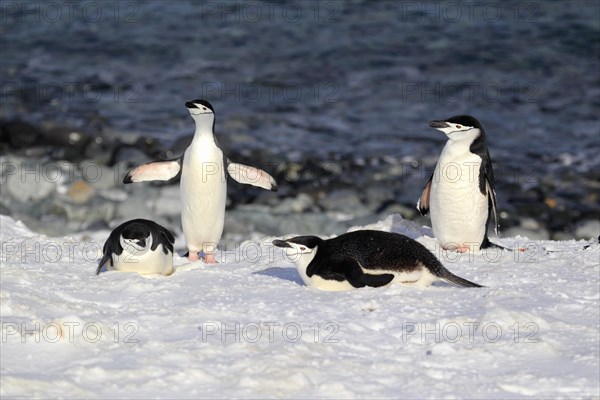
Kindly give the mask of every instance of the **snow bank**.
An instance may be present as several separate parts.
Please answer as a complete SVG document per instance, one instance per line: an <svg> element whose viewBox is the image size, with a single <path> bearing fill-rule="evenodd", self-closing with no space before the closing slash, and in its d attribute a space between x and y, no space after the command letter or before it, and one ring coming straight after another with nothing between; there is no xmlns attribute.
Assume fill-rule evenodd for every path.
<svg viewBox="0 0 600 400"><path fill-rule="evenodd" d="M9 217L1 216L1 306L2 334L0 394L4 397L59 397L188 398L195 397L290 398L497 398L550 397L575 398L599 396L599 297L600 245L594 244L584 250L584 242L547 242L515 238L497 239L502 245L526 247L527 252L496 252L462 255L440 253L428 230L394 215L368 228L398 232L416 238L435 252L449 269L460 276L489 287L482 289L459 289L442 283L423 289L395 285L378 289L366 288L351 292L324 292L304 287L293 266L267 238L260 242L244 242L236 249L221 254L225 261L216 266L185 264L185 259L176 256L177 271L171 277L143 277L133 273L110 272L95 276L96 261L108 232L53 238L38 235Z"/></svg>

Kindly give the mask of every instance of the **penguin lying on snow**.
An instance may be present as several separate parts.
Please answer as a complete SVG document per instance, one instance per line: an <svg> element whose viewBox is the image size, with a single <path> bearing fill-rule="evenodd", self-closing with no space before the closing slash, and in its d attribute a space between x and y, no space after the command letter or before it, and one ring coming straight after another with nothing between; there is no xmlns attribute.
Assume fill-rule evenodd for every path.
<svg viewBox="0 0 600 400"><path fill-rule="evenodd" d="M274 245L285 249L288 256L297 266L299 273L306 285L316 287L323 290L336 291L348 290L367 286L378 287L386 285L392 282L411 284L417 286L427 286L437 280L442 280L457 286L466 287L482 287L482 286L459 277L448 271L434 255L422 245L414 240L400 234L369 230L360 230L344 234L336 238L325 240L315 236L300 236L285 240L274 240Z"/></svg>
<svg viewBox="0 0 600 400"><path fill-rule="evenodd" d="M197 99L185 104L196 124L195 133L192 142L181 157L171 160L148 163L133 169L124 178L124 184L156 180L167 181L181 173L180 189L181 197L181 219L190 261L198 260L198 253L201 252L205 263L216 263L214 253L223 231L225 207L227 197L226 172L239 183L248 184L269 190L277 191L276 181L265 171L249 166L232 162L224 156L216 140L214 133L215 116L213 107L208 101Z"/></svg>
<svg viewBox="0 0 600 400"><path fill-rule="evenodd" d="M463 252L491 247L500 247L490 242L487 235L487 228L492 212L495 220L495 230L497 234L496 196L494 188L494 177L491 160L485 141L485 133L482 125L476 118L466 115L452 117L444 121L430 121L429 126L439 130L446 134L449 139L442 151L434 172L427 182L416 207L423 216L431 212L431 225L435 237L445 249Z"/></svg>
<svg viewBox="0 0 600 400"><path fill-rule="evenodd" d="M142 219L134 219L121 224L111 232L103 247L103 256L99 262L96 274L99 274L103 266L108 270L115 270L133 272L137 272L142 275L153 274L169 275L173 273L173 246L175 239L171 232L153 221Z"/></svg>

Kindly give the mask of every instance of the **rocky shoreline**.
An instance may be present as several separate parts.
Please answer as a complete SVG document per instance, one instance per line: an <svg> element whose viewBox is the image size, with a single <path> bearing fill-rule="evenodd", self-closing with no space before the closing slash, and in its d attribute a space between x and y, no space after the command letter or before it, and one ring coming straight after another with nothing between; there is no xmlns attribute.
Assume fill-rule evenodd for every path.
<svg viewBox="0 0 600 400"><path fill-rule="evenodd" d="M53 125L34 126L22 121L1 122L0 142L2 190L0 194L0 213L21 220L32 229L53 236L66 235L77 231L107 229L134 217L148 217L180 234L179 193L177 182L123 185L122 178L131 167L149 161L179 155L192 137L181 138L170 145L151 139L125 135L118 140ZM317 233L321 235L341 234L352 226L372 223L394 213L428 226L429 219L420 216L414 206L422 188L436 162L437 155L420 160L404 157L399 159L388 156L373 157L368 159L332 154L326 160L291 154L273 154L267 150L228 151L231 160L261 167L273 175L280 184L280 191L273 193L230 182L223 245L227 247L254 236ZM529 171L518 171L522 176L516 180L514 171L497 173L497 187L501 228L500 237L521 235L533 239L587 239L597 237L600 232L600 206L598 202L600 170L579 172L566 167L562 169L550 169L546 175Z"/></svg>

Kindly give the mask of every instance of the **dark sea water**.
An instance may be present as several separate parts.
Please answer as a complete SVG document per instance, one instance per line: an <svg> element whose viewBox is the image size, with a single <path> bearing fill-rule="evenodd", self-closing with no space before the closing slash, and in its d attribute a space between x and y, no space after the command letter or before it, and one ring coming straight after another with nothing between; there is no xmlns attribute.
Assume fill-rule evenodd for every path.
<svg viewBox="0 0 600 400"><path fill-rule="evenodd" d="M450 2L382 1L249 1L245 2L187 1L135 1L27 2L3 1L1 39L2 119L18 118L36 124L49 121L125 141L137 135L159 138L167 146L194 130L183 102L196 98L206 98L216 107L218 136L232 151L270 153L274 160L333 159L346 156L365 166L361 173L369 175L370 158L392 163L434 163L445 141L441 133L427 127L427 121L464 113L474 115L485 125L491 154L500 174L500 200L509 205L523 188L542 187L545 197L570 193L572 205L583 204L597 214L600 161L600 6L598 1ZM423 179L405 182L399 190L417 199Z"/></svg>

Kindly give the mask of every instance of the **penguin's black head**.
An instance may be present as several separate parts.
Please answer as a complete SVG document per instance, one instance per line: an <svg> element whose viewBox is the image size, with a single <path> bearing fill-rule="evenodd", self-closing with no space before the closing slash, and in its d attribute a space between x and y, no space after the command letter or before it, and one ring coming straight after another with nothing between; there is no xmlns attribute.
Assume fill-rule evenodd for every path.
<svg viewBox="0 0 600 400"><path fill-rule="evenodd" d="M284 240L274 240L273 245L283 248L290 261L296 264L301 276L306 275L307 268L317 254L318 248L323 241L323 240L315 236L300 236Z"/></svg>
<svg viewBox="0 0 600 400"><path fill-rule="evenodd" d="M429 126L445 133L451 141L469 140L472 141L478 137L484 135L483 127L477 119L469 115L457 115L445 120L435 120L429 122Z"/></svg>
<svg viewBox="0 0 600 400"><path fill-rule="evenodd" d="M134 243L141 247L146 247L147 241L151 234L150 228L143 223L139 222L134 222L124 227L121 233L122 238L129 243Z"/></svg>
<svg viewBox="0 0 600 400"><path fill-rule="evenodd" d="M477 129L481 129L483 128L481 124L475 117L468 115L458 115L452 117L445 121L449 123L459 124L463 126L472 127L479 128Z"/></svg>
<svg viewBox="0 0 600 400"><path fill-rule="evenodd" d="M214 134L215 117L214 110L212 106L208 101L200 99L196 99L191 101L186 102L185 104L190 114L194 120L196 124L196 130L207 131L211 128Z"/></svg>
<svg viewBox="0 0 600 400"><path fill-rule="evenodd" d="M275 240L271 243L277 247L288 249L295 249L303 253L305 252L309 252L317 247L323 240L316 236L300 236L292 238L285 240Z"/></svg>
<svg viewBox="0 0 600 400"><path fill-rule="evenodd" d="M214 109L212 105L207 101L202 99L197 99L186 102L185 105L190 111L205 113L214 113Z"/></svg>

